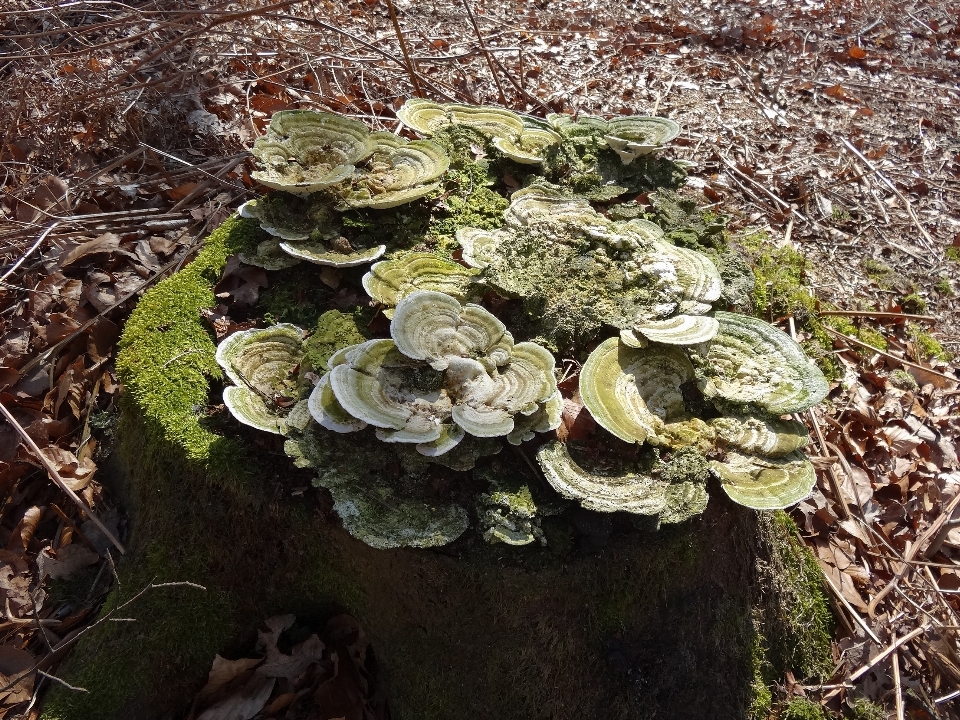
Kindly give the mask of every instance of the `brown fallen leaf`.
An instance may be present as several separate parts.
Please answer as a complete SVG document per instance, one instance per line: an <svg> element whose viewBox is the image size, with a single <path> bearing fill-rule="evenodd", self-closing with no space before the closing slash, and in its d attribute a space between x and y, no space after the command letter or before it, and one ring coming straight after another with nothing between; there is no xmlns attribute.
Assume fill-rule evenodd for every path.
<svg viewBox="0 0 960 720"><path fill-rule="evenodd" d="M65 268L86 257L93 254L104 253L111 253L119 249L120 237L113 233L107 232L89 241L80 244L74 247L59 259L59 268Z"/></svg>
<svg viewBox="0 0 960 720"><path fill-rule="evenodd" d="M7 645L0 645L0 687L6 686L16 677L30 669L37 660L29 652ZM8 707L28 701L32 698L35 679L36 675L32 674L20 680L0 701Z"/></svg>
<svg viewBox="0 0 960 720"><path fill-rule="evenodd" d="M231 256L227 261L223 274L215 289L216 297L221 298L232 297L235 303L242 306L249 306L255 304L259 296L260 288L267 287L268 283L266 272L260 267L243 265L237 256Z"/></svg>
<svg viewBox="0 0 960 720"><path fill-rule="evenodd" d="M73 543L57 550L55 556L50 548L46 548L37 555L38 574L41 579L48 576L53 579L67 579L83 569L99 561L100 555L84 545L77 543Z"/></svg>

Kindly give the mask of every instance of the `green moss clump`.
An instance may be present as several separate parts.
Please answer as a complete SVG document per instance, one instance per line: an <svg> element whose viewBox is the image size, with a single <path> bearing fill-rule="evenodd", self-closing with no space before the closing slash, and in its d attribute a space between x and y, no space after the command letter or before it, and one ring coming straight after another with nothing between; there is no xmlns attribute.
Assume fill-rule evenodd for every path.
<svg viewBox="0 0 960 720"><path fill-rule="evenodd" d="M940 343L923 328L920 324L914 323L907 323L907 332L908 336L912 341L921 360L929 360L934 359L948 362L953 359L953 354L945 350Z"/></svg>
<svg viewBox="0 0 960 720"><path fill-rule="evenodd" d="M842 366L832 353L833 340L823 327L823 323L816 312L816 301L805 284L806 258L791 247L776 247L764 232L755 231L738 238L739 243L752 263L755 280L753 291L753 312L759 317L771 320L777 317L793 316L798 327L809 332L811 338L801 344L807 354L815 360L828 379L841 378L843 371ZM850 323L841 317L837 322Z"/></svg>
<svg viewBox="0 0 960 720"><path fill-rule="evenodd" d="M861 262L861 267L866 275L880 287L884 289L889 289L893 286L895 274L894 270L882 262L869 258L864 258Z"/></svg>
<svg viewBox="0 0 960 720"><path fill-rule="evenodd" d="M119 347L117 370L125 389L125 400L139 408L146 421L162 429L164 439L182 450L188 459L205 462L211 458L217 444L221 448L220 457L229 463L229 458L239 456L234 441L225 440L203 426L199 420L201 411L207 406L208 380L222 378L222 372L216 362L214 341L200 314L201 309L212 307L217 303L212 290L229 256L244 251L252 251L263 238L258 222L234 216L225 222L207 238L203 248L184 270L162 281L142 298L135 313L127 322Z"/></svg>
<svg viewBox="0 0 960 720"><path fill-rule="evenodd" d="M915 378L908 372L902 369L895 369L888 377L890 384L897 388L904 390L917 390L919 386Z"/></svg>
<svg viewBox="0 0 960 720"><path fill-rule="evenodd" d="M821 572L813 555L796 539L797 527L783 511L776 511L770 515L771 563L774 575L769 578L772 585L765 611L764 623L770 648L770 660L780 677L785 670L791 670L798 679L824 680L832 669L831 641L835 623L822 587Z"/></svg>
<svg viewBox="0 0 960 720"><path fill-rule="evenodd" d="M303 343L304 357L301 367L301 372L312 371L321 373L329 369L327 361L338 349L363 342L370 337L366 327L369 322L369 313L358 310L353 313L344 313L330 309L318 318L313 334Z"/></svg>
<svg viewBox="0 0 960 720"><path fill-rule="evenodd" d="M751 694L751 699L748 711L748 720L766 720L772 706L772 693L769 686L777 679L772 677L771 669L767 656L768 650L763 637L754 623L755 634L751 648L751 663L752 679L750 688Z"/></svg>
<svg viewBox="0 0 960 720"><path fill-rule="evenodd" d="M711 212L699 209L698 198L683 195L671 190L661 190L651 194L650 198L654 211L646 215L646 219L653 221L663 228L667 239L675 245L701 251L708 249L723 250L727 245L724 233L726 219Z"/></svg>
<svg viewBox="0 0 960 720"><path fill-rule="evenodd" d="M934 289L941 295L948 297L952 296L955 291L951 280L946 277L941 277L934 286Z"/></svg>
<svg viewBox="0 0 960 720"><path fill-rule="evenodd" d="M926 300L917 293L911 293L900 300L900 304L904 312L914 314L922 314L926 312L928 305Z"/></svg>
<svg viewBox="0 0 960 720"><path fill-rule="evenodd" d="M856 331L856 337L865 343L881 350L886 350L888 346L887 338L881 333L869 327L863 326Z"/></svg>
<svg viewBox="0 0 960 720"><path fill-rule="evenodd" d="M302 328L311 327L317 320L322 311L324 300L329 300L332 293L319 279L320 267L311 263L301 263L270 278L273 282L260 293L254 310L268 323L292 323Z"/></svg>
<svg viewBox="0 0 960 720"><path fill-rule="evenodd" d="M781 711L779 715L780 720L828 720L824 710L820 705L803 698L798 697L791 700Z"/></svg>
<svg viewBox="0 0 960 720"><path fill-rule="evenodd" d="M945 249L945 258L954 262L960 263L960 246L951 246Z"/></svg>
<svg viewBox="0 0 960 720"><path fill-rule="evenodd" d="M848 708L844 716L850 720L884 720L886 714L882 705L872 702L865 698L857 698L854 702L852 707Z"/></svg>

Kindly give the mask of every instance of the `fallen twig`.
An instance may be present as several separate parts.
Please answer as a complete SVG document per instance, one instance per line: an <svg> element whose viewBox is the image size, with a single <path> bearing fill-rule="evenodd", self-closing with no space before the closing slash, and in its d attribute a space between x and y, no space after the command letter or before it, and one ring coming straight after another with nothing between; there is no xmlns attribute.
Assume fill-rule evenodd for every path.
<svg viewBox="0 0 960 720"><path fill-rule="evenodd" d="M108 528L99 519L95 514L72 489L68 487L53 465L22 426L10 412L2 402L0 402L0 412L21 437L31 451L45 467L51 478L82 512L86 514L91 520L117 548L121 553L125 553L124 547Z"/></svg>
<svg viewBox="0 0 960 720"><path fill-rule="evenodd" d="M825 326L824 329L833 336L863 348L867 349L898 362L925 372L930 373L953 382L960 382L960 378L948 375L896 356L883 350L856 339Z"/></svg>
<svg viewBox="0 0 960 720"><path fill-rule="evenodd" d="M897 650L900 646L925 632L930 625L923 624L895 641L875 657L852 674L849 678L851 682L855 681L861 677Z"/></svg>

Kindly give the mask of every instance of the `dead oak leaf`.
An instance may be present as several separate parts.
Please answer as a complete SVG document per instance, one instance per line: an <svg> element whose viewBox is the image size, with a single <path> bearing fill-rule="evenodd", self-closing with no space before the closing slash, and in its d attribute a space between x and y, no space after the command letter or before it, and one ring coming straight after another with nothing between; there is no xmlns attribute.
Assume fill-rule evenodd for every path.
<svg viewBox="0 0 960 720"><path fill-rule="evenodd" d="M60 258L59 263L60 268L65 268L88 256L96 254L109 254L118 250L120 243L120 237L113 233L107 232L89 241L76 245Z"/></svg>
<svg viewBox="0 0 960 720"><path fill-rule="evenodd" d="M83 569L99 561L100 555L81 544L71 544L61 548L54 553L50 548L46 548L38 554L37 559L38 571L41 578L48 576L54 579L68 579Z"/></svg>
<svg viewBox="0 0 960 720"><path fill-rule="evenodd" d="M260 267L243 265L237 256L231 256L227 261L222 278L215 287L216 297L223 298L232 297L236 305L249 306L255 304L259 296L260 288L268 287L267 273Z"/></svg>

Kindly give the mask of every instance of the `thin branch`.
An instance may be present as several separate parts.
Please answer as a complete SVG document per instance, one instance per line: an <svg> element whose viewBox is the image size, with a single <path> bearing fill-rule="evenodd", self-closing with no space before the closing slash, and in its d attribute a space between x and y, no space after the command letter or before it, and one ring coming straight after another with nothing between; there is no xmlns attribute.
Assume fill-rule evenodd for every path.
<svg viewBox="0 0 960 720"><path fill-rule="evenodd" d="M415 66L409 54L406 41L398 20L392 0L386 0L390 17L398 39L400 49L405 61L411 82L412 82L416 96L420 98L424 97L421 87L420 87Z"/></svg>
<svg viewBox="0 0 960 720"><path fill-rule="evenodd" d="M117 548L121 553L125 553L124 547L108 528L102 523L96 515L71 488L69 488L54 466L35 442L2 402L0 402L0 412L21 437L31 451L45 467L51 478L82 512L88 515L91 520Z"/></svg>

